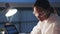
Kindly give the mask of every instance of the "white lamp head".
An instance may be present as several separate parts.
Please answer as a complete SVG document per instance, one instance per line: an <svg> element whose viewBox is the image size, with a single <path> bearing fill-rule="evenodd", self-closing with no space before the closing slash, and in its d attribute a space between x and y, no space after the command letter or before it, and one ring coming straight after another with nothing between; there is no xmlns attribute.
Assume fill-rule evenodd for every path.
<svg viewBox="0 0 60 34"><path fill-rule="evenodd" d="M17 9L9 9L7 13L6 12L5 16L8 17L12 16L17 13Z"/></svg>

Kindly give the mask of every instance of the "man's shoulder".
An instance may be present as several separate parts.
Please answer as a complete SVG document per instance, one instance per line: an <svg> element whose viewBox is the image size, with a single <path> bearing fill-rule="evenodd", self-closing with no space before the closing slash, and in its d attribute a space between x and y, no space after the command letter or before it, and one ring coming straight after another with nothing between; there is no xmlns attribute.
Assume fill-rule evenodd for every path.
<svg viewBox="0 0 60 34"><path fill-rule="evenodd" d="M60 19L60 15L59 17L57 14L51 14L50 18L54 19L58 19L56 20Z"/></svg>

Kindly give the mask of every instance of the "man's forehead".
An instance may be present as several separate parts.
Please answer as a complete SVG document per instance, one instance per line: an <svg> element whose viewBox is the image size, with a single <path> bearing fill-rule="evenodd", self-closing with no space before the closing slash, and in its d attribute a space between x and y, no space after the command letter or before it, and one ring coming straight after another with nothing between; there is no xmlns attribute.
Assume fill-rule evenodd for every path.
<svg viewBox="0 0 60 34"><path fill-rule="evenodd" d="M37 12L37 8L35 7L34 6L34 11L32 12Z"/></svg>

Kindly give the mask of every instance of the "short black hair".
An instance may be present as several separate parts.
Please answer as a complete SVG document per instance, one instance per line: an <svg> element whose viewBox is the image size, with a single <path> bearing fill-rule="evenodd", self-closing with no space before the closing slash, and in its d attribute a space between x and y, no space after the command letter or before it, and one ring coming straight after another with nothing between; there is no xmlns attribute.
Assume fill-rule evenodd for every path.
<svg viewBox="0 0 60 34"><path fill-rule="evenodd" d="M51 8L50 4L48 0L36 0L35 4L33 5L37 7L42 7L42 8L47 10L51 10L52 13L54 11L52 7Z"/></svg>
<svg viewBox="0 0 60 34"><path fill-rule="evenodd" d="M35 6L41 7L45 9L46 9L50 8L50 5L48 1L46 0L37 0L34 5Z"/></svg>

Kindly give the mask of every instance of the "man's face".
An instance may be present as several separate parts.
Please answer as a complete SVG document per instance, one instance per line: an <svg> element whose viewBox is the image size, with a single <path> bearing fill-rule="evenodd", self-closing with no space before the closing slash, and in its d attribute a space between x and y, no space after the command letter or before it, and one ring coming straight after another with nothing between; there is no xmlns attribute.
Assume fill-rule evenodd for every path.
<svg viewBox="0 0 60 34"><path fill-rule="evenodd" d="M44 8L34 7L34 13L33 11L34 15L39 19L37 20L41 20L42 21L47 19L49 17L47 15L50 13L48 11L43 9Z"/></svg>

